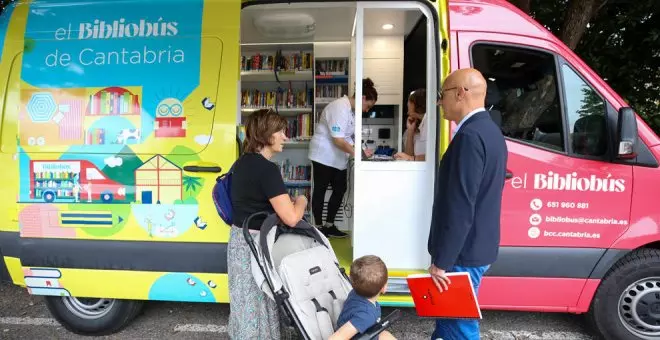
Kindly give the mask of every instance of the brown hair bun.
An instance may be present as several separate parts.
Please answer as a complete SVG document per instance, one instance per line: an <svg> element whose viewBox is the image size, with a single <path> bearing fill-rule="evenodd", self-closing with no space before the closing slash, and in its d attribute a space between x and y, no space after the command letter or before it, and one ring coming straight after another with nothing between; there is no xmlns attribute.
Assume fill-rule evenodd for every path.
<svg viewBox="0 0 660 340"><path fill-rule="evenodd" d="M363 78L362 91L362 95L365 96L366 100L377 102L378 94L374 86L375 86L374 82L369 78L365 78L364 80Z"/></svg>

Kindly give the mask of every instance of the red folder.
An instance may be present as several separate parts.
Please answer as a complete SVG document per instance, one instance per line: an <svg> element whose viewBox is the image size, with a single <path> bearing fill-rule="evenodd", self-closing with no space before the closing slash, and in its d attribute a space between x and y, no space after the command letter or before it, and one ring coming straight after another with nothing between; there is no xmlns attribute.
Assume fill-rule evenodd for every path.
<svg viewBox="0 0 660 340"><path fill-rule="evenodd" d="M418 316L423 317L465 319L482 319L482 315L471 281L469 274L465 272L454 272L445 274L452 282L448 285L448 289L440 292L429 274L412 274L407 277L408 286L415 305Z"/></svg>

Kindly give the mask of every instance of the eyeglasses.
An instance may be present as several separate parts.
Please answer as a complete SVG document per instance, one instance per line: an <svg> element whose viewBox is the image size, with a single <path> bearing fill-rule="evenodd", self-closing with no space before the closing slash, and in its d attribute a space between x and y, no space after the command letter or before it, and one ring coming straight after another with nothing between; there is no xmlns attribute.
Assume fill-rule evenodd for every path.
<svg viewBox="0 0 660 340"><path fill-rule="evenodd" d="M442 100L444 92L452 90L455 90L461 88L465 91L468 91L469 89L465 87L453 87L451 88L443 89L439 91L438 92L438 100Z"/></svg>

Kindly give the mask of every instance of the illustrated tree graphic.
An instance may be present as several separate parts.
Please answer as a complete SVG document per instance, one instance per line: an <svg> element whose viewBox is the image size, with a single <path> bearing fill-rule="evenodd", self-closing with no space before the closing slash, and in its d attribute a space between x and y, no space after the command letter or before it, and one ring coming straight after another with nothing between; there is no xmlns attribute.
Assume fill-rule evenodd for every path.
<svg viewBox="0 0 660 340"><path fill-rule="evenodd" d="M183 179L183 183L187 192L192 192L196 191L199 186L201 186L200 178L198 177L184 176Z"/></svg>

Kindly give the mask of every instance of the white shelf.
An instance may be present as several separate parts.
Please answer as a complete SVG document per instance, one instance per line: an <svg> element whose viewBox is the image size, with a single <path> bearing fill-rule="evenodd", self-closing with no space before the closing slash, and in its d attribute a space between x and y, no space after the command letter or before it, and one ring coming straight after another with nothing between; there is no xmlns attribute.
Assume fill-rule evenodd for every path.
<svg viewBox="0 0 660 340"><path fill-rule="evenodd" d="M241 82L264 82L268 81L272 82L276 82L275 73L271 70L261 70L257 71L241 71ZM313 82L314 78L313 71L309 70L310 71L278 71L278 77L281 82L287 81L308 81Z"/></svg>
<svg viewBox="0 0 660 340"><path fill-rule="evenodd" d="M307 180L285 180L285 185L288 187L307 187L311 186L311 181Z"/></svg>
<svg viewBox="0 0 660 340"><path fill-rule="evenodd" d="M335 100L336 100L341 98L325 97L318 97L320 98L315 98L315 104L320 105L326 105L330 103Z"/></svg>

